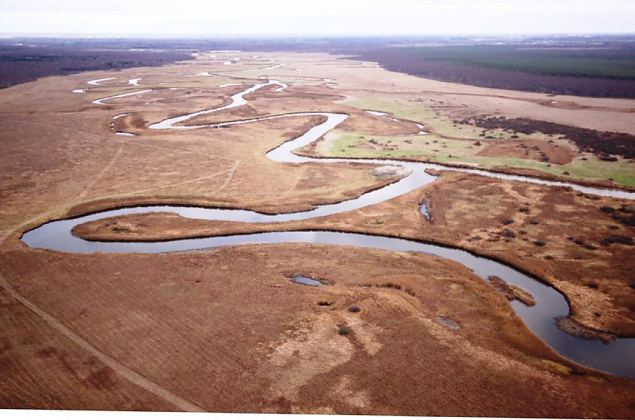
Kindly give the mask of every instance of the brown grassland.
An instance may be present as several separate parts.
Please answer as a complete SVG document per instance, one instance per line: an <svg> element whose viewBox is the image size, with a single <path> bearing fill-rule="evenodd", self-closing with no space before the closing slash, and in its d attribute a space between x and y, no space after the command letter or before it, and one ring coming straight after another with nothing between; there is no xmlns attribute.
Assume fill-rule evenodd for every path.
<svg viewBox="0 0 635 420"><path fill-rule="evenodd" d="M230 96L268 76L290 85L285 91L263 90L249 95L247 106L196 118L193 122L208 123L303 111L343 112L351 116L337 130L341 135L418 136L419 124L435 126L435 134L474 143L482 129L458 136L446 121L485 115L531 119L604 132L635 134L634 100L558 96L559 105L543 94L497 90L433 81L383 70L377 65L318 53L241 54L238 63L224 64L231 55L219 53L168 66L50 77L0 91L0 372L0 408L18 408L307 413L543 417L634 417L633 381L594 371L563 358L527 329L500 291L455 262L432 256L354 248L291 244L246 246L166 254L71 254L29 248L19 240L23 232L49 220L127 205L176 204L248 209L270 213L300 211L348 199L396 180L373 176L373 164L281 164L266 159L265 152L311 128L320 118L296 117L218 129L151 131L146 126L168 117L226 104ZM571 304L571 320L588 331L612 336L635 337L634 246L606 240L615 236L635 238L631 200L596 197L564 189L445 171L432 184L380 204L319 219L275 224L254 224L193 220L166 213L117 217L78 226L73 233L87 239L144 241L276 230L323 229L404 237L462 248L523 269L564 293ZM554 167L591 154L567 139L557 139L566 151L557 149L549 136L522 137L498 139L468 153L504 159L497 170L515 172L515 159L534 161L546 153ZM306 287L288 281L295 273L325 280L323 287ZM103 106L90 104L95 99L143 89L154 91L112 100ZM600 173L585 182L628 186L628 176L615 181ZM624 160L602 164L618 166L633 176L635 163ZM90 88L85 81L108 77L118 78ZM326 154L317 148L337 139L327 137L319 145L303 153ZM420 215L419 204L426 200L432 219ZM373 116L365 110L385 111L396 119ZM126 85L129 78L142 78L138 87ZM137 136L117 136L116 131L131 132ZM374 151L360 146L354 153Z"/></svg>

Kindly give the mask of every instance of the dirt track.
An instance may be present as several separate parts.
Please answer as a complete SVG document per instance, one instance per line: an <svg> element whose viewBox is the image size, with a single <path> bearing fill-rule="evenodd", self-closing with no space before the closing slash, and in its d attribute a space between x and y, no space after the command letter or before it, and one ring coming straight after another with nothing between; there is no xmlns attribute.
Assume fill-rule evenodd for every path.
<svg viewBox="0 0 635 420"><path fill-rule="evenodd" d="M526 415L628 416L631 383L584 370L555 355L526 330L500 294L459 266L437 258L372 251L296 245L286 246L243 247L209 252L156 256L74 256L47 252L19 251L3 254L2 263L9 282L20 280L20 292L47 309L70 329L90 339L92 345L174 394L210 411L270 411L465 415L469 414ZM23 379L25 372L13 371L3 406L16 406L15 393L32 393L29 379ZM9 342L5 367L18 364L30 354L16 340L33 332L29 329L5 338ZM285 277L297 272L328 280L332 285L315 289L293 284ZM37 371L43 396L59 393L46 368ZM37 279L30 267L46 258L47 279ZM448 401L448 389L461 389L471 398ZM338 336L337 326L344 323L352 329L349 337ZM450 318L462 327L457 330L446 327L440 320ZM363 309L358 314L350 313L347 308L354 303ZM578 406L561 406L567 394ZM536 392L543 387L560 389L559 393ZM32 395L30 405L45 404ZM90 408L77 400L72 408ZM117 386L99 391L112 395ZM54 343L52 352L67 351ZM428 398L415 398L425 388ZM78 391L93 394L90 388ZM76 267L70 276L68 266ZM601 392L610 386L612 393Z"/></svg>

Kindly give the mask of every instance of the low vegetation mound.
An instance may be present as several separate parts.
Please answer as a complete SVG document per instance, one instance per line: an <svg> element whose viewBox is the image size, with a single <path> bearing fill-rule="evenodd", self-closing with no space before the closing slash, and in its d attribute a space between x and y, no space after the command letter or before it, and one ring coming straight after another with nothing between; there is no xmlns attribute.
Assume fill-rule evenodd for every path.
<svg viewBox="0 0 635 420"><path fill-rule="evenodd" d="M490 276L489 280L493 287L501 293L502 293L504 297L510 301L517 300L521 302L527 306L534 306L536 302L534 297L530 293L523 289L517 286L508 283L504 280L497 276Z"/></svg>
<svg viewBox="0 0 635 420"><path fill-rule="evenodd" d="M604 160L618 160L613 156L621 156L627 159L635 159L635 136L626 133L604 132L549 122L523 118L516 118L510 119L499 116L487 116L464 119L459 123L472 124L489 130L498 129L510 130L518 133L529 134L538 132L546 134L561 135L574 142L580 150L594 153Z"/></svg>

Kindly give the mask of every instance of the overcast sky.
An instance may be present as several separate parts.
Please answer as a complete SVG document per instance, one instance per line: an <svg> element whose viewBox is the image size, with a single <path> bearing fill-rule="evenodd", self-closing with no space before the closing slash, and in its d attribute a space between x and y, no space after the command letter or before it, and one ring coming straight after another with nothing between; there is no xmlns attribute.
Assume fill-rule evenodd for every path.
<svg viewBox="0 0 635 420"><path fill-rule="evenodd" d="M286 0L111 0L107 1L77 0L0 0L0 34L100 35L188 36L249 35L414 35L437 34L522 34L545 33L616 33L635 32L635 0L385 0L381 1L363 0L290 1Z"/></svg>

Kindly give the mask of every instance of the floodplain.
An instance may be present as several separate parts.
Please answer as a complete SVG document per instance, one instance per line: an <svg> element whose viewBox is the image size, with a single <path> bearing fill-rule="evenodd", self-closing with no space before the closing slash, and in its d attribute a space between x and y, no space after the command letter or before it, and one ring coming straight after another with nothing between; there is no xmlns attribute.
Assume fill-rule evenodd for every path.
<svg viewBox="0 0 635 420"><path fill-rule="evenodd" d="M436 81L386 70L376 63L338 54L289 52L211 51L174 64L48 77L0 90L0 204L0 367L1 408L368 414L519 417L634 417L633 393L635 330L634 260L635 170L632 153L635 101L503 90ZM299 277L318 281L317 287L290 281Z"/></svg>

